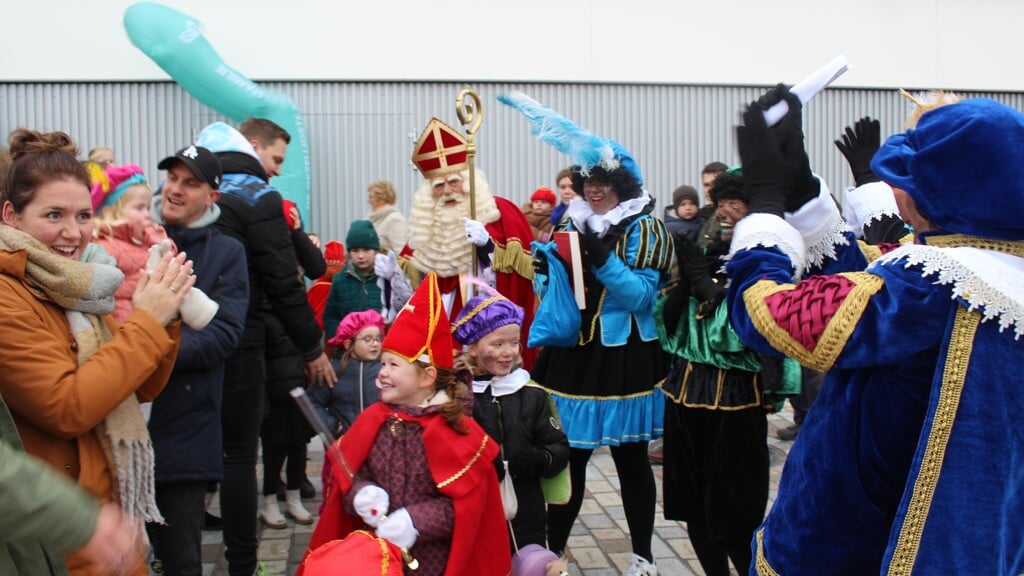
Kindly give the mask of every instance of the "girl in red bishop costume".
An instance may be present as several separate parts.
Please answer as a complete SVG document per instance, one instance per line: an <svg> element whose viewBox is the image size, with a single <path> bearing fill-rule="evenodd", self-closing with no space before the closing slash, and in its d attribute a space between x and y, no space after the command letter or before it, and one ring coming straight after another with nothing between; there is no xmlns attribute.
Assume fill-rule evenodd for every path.
<svg viewBox="0 0 1024 576"><path fill-rule="evenodd" d="M491 463L500 449L470 416L472 398L465 383L453 373L453 343L448 318L444 311L435 274L430 273L395 320L383 342L379 377L380 401L364 410L343 437L332 447L340 464L336 477L339 489L331 492L310 543L310 551L296 575L312 576L341 573L361 574L366 555L350 558L341 555L317 553L321 545L328 549L354 531L374 531L376 536L407 552L419 564L414 573L408 564L403 571L420 576L459 576L468 574L509 575L511 568L511 557L496 473ZM379 555L371 558L377 573L381 570ZM366 532L358 532L354 537L366 538Z"/></svg>

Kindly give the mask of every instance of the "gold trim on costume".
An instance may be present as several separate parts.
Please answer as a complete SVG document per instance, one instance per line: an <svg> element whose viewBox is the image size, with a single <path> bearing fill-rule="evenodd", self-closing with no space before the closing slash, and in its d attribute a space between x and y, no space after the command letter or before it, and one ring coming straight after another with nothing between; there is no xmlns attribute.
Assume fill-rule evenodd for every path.
<svg viewBox="0 0 1024 576"><path fill-rule="evenodd" d="M928 435L928 439L913 490L887 573L891 576L911 575L917 556L924 528L938 482L941 469L960 401L972 352L976 332L982 317L979 311L970 312L958 305L945 359L939 398Z"/></svg>
<svg viewBox="0 0 1024 576"><path fill-rule="evenodd" d="M662 388L662 392L675 404L684 406L693 409L703 409L719 411L739 411L763 406L763 399L761 393L758 389L759 375L755 374L749 383L753 388L755 401L749 404L733 406L721 406L721 399L724 388L724 381L727 371L718 367L714 404L706 404L694 403L685 401L693 369L694 363L687 360L687 366L682 379L679 396L675 397Z"/></svg>
<svg viewBox="0 0 1024 576"><path fill-rule="evenodd" d="M468 472L473 465L481 456L487 443L489 438L487 434L483 434L482 442L476 453L464 467L447 479L437 484L437 489L442 489L456 481Z"/></svg>
<svg viewBox="0 0 1024 576"><path fill-rule="evenodd" d="M865 272L837 274L854 283L854 287L847 295L818 339L813 350L808 350L779 325L769 311L766 299L774 294L795 288L795 284L780 284L767 280L759 281L744 291L743 299L754 326L773 347L807 367L824 372L831 368L853 332L869 301L884 285L882 278Z"/></svg>
<svg viewBox="0 0 1024 576"><path fill-rule="evenodd" d="M451 327L453 334L457 328L469 321L485 308L494 303L501 300L508 300L504 296L498 295L497 296L493 296L481 302L466 314L453 323Z"/></svg>
<svg viewBox="0 0 1024 576"><path fill-rule="evenodd" d="M937 235L927 235L923 237L923 243L930 246L943 247L970 247L1002 253L1024 258L1024 241L1010 241L986 238L961 234L939 234Z"/></svg>
<svg viewBox="0 0 1024 576"><path fill-rule="evenodd" d="M870 263L882 256L881 250L878 246L866 243L862 239L857 241L858 246L868 263Z"/></svg>
<svg viewBox="0 0 1024 576"><path fill-rule="evenodd" d="M387 545L387 541L383 538L379 538L374 535L372 537L368 532L366 535L376 540L381 550L382 559L381 566L381 576L387 576L390 558L389 550Z"/></svg>
<svg viewBox="0 0 1024 576"><path fill-rule="evenodd" d="M763 543L763 533L764 529L762 526L756 533L757 553L756 551L755 565L757 572L760 576L780 576L769 564L764 554Z"/></svg>
<svg viewBox="0 0 1024 576"><path fill-rule="evenodd" d="M532 281L534 277L533 263L533 257L522 242L519 238L512 237L507 239L504 246L495 245L492 257L492 268L495 272L508 273L513 273Z"/></svg>
<svg viewBox="0 0 1024 576"><path fill-rule="evenodd" d="M585 395L578 395L568 394L545 387L544 389L552 396L559 396L567 399L586 400L594 400L607 401L627 399L632 399L652 394L655 389L647 390L627 395L607 396Z"/></svg>
<svg viewBox="0 0 1024 576"><path fill-rule="evenodd" d="M344 469L344 471L350 480L354 477L354 472L350 469L344 454L341 449L340 444L342 438L338 438L335 442L330 449L335 449L339 457L339 461Z"/></svg>

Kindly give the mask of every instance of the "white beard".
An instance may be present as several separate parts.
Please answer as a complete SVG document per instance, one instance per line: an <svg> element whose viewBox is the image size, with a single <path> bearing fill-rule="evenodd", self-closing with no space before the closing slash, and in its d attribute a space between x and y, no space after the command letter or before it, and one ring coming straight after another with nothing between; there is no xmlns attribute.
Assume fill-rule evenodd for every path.
<svg viewBox="0 0 1024 576"><path fill-rule="evenodd" d="M471 264L473 247L466 238L462 217L470 218L468 194L455 195L438 199L433 198L431 182L426 181L415 194L410 217L410 235L409 245L414 251L410 261L414 267L423 272L433 271L440 277L452 277L468 271ZM477 171L476 188L477 220L485 224L496 221L501 217L482 172ZM463 172L464 189L468 188L468 172ZM457 201L453 205L446 205L445 200L453 198Z"/></svg>

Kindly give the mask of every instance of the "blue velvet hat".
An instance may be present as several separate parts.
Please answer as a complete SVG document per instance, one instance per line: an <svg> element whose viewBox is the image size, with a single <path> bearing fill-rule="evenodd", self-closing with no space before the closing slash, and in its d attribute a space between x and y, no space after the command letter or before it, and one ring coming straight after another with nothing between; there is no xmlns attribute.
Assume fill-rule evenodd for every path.
<svg viewBox="0 0 1024 576"><path fill-rule="evenodd" d="M921 214L944 231L1003 240L1024 240L1024 114L1008 106L986 98L974 98L937 108L922 115L916 128L889 138L872 159L871 168L881 179L911 196Z"/></svg>

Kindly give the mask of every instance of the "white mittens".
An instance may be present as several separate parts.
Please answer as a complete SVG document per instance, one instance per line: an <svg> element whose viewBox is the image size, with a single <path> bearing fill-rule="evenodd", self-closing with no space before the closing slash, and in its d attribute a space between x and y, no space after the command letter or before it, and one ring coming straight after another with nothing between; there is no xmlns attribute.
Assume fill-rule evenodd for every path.
<svg viewBox="0 0 1024 576"><path fill-rule="evenodd" d="M192 287L189 291L179 309L179 313L184 323L194 330L201 330L207 326L217 313L219 305L198 288ZM164 239L149 248L149 256L145 268L147 272L153 271L160 262L164 254L174 250L174 243L169 239Z"/></svg>
<svg viewBox="0 0 1024 576"><path fill-rule="evenodd" d="M386 515L389 508L389 495L385 490L378 486L370 484L364 487L357 492L353 500L353 507L366 524L376 529Z"/></svg>
<svg viewBox="0 0 1024 576"><path fill-rule="evenodd" d="M472 244L479 247L485 246L490 241L490 237L484 225L478 221L463 217L462 219L464 226L467 240Z"/></svg>
<svg viewBox="0 0 1024 576"><path fill-rule="evenodd" d="M380 537L388 540L401 548L408 550L414 545L419 534L414 525L411 517L406 508L402 508L387 516L376 529L376 534Z"/></svg>
<svg viewBox="0 0 1024 576"><path fill-rule="evenodd" d="M385 254L379 254L375 255L374 266L374 271L377 278L387 281L391 281L395 275L399 274L400 270L396 255L392 250Z"/></svg>

